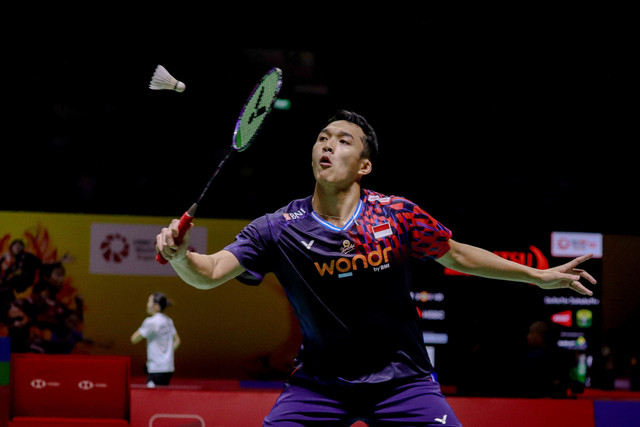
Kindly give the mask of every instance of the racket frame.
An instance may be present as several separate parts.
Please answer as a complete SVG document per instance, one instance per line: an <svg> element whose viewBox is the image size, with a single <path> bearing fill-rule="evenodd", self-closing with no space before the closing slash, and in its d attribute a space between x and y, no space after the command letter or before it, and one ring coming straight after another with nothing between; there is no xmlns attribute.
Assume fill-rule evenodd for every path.
<svg viewBox="0 0 640 427"><path fill-rule="evenodd" d="M272 110L282 85L282 72L279 68L274 67L265 74L260 81L254 88L242 108L234 128L232 144L228 152L222 159L215 170L197 201L181 216L178 226L178 234L174 239L177 245L181 243L195 215L196 209L215 178L223 166L234 151L243 152L253 143L267 118ZM261 122L245 142L242 141L243 136L241 132L242 121L249 105L252 104L253 99L257 91L263 88L263 84L275 74L277 79L275 88L268 105L262 105L266 110L260 113L261 118ZM169 262L158 252L156 256L156 261L162 264ZM260 103L260 99L256 103L257 107ZM258 96L262 97L262 93Z"/></svg>

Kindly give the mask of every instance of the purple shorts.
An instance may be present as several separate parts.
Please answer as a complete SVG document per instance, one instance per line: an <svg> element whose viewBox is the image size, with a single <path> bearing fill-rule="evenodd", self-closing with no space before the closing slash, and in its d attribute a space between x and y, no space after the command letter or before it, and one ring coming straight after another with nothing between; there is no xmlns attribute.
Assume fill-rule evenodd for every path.
<svg viewBox="0 0 640 427"><path fill-rule="evenodd" d="M349 426L359 420L365 422L369 427L380 426L462 426L441 392L440 385L429 377L413 378L408 380L371 384L327 385L294 376L287 384L268 415L264 420L263 426Z"/></svg>

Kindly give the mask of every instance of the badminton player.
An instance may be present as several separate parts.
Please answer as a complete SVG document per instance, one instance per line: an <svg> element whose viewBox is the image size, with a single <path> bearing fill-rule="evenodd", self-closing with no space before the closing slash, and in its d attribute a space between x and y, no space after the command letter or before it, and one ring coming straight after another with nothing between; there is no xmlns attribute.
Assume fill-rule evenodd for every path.
<svg viewBox="0 0 640 427"><path fill-rule="evenodd" d="M508 261L488 251L454 241L451 232L417 205L402 197L388 196L362 188L361 180L371 172L378 149L376 134L364 118L352 112L339 111L320 132L312 150L312 168L316 183L312 195L292 202L277 211L254 220L223 250L210 255L187 252L189 233L179 246L175 242L178 220L174 221L157 236L157 249L185 282L199 289L213 288L233 278L247 284L258 285L267 272L274 272L285 291L302 328L303 340L294 370L283 391L264 421L264 425L348 426L359 419L370 425L436 425L461 426L431 375L432 367L425 350L414 304L411 299L410 258L432 259L449 268L484 277L535 284L544 289L570 288L579 293L592 295L579 279L596 282L590 275L576 267L590 256L577 258L562 266L540 270Z"/></svg>
<svg viewBox="0 0 640 427"><path fill-rule="evenodd" d="M169 303L165 294L161 292L153 292L148 298L146 307L148 316L142 324L132 335L130 339L131 343L136 344L145 339L147 340L147 359L146 363L147 377L147 387L153 388L157 385L169 385L174 369L174 354L181 342L172 319L164 313Z"/></svg>

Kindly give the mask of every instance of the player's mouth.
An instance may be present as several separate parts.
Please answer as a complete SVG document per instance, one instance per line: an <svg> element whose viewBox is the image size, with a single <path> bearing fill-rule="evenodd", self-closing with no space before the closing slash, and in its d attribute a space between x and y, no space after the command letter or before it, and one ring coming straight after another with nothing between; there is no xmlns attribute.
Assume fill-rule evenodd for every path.
<svg viewBox="0 0 640 427"><path fill-rule="evenodd" d="M331 161L329 157L325 155L320 159L319 164L324 167L328 167L332 165Z"/></svg>

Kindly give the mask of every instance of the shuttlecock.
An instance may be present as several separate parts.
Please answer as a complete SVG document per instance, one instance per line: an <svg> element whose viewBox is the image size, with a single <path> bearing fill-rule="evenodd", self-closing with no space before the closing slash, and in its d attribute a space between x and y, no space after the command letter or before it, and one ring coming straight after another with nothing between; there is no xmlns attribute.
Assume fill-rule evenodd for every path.
<svg viewBox="0 0 640 427"><path fill-rule="evenodd" d="M186 89L186 85L182 82L175 79L162 65L158 65L155 70L150 83L149 88L153 90L174 90L178 92L182 92Z"/></svg>

